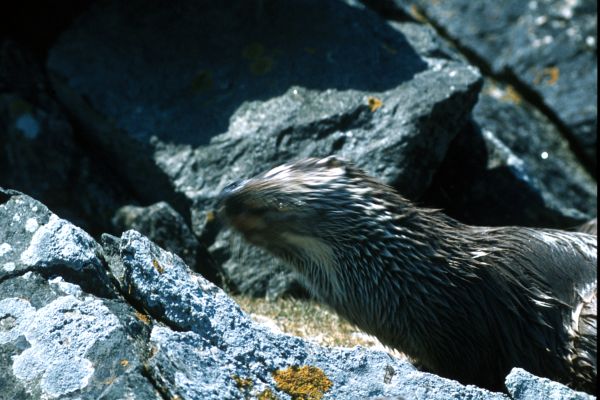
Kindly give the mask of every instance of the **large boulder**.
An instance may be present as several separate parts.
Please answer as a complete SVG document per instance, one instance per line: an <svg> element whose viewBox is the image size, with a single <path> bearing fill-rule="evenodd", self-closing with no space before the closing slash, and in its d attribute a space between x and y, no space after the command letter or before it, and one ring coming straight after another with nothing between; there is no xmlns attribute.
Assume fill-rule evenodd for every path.
<svg viewBox="0 0 600 400"><path fill-rule="evenodd" d="M512 0L499 2L494 0L477 1L461 0L450 0L438 1L418 0L410 2L395 0L386 4L389 10L392 4L421 20L425 19L433 24L460 48L466 54L470 55L481 67L496 76L512 83L549 117L574 144L577 152L591 169L596 165L597 151L597 2L592 0L574 1L565 0L529 1ZM376 0L369 0L375 3L382 3Z"/></svg>
<svg viewBox="0 0 600 400"><path fill-rule="evenodd" d="M0 313L0 384L3 399L62 399L93 398L116 399L131 396L158 400L160 396L143 372L143 361L149 350L146 345L151 329L137 311L120 296L105 269L100 247L87 233L53 214L42 204L21 193L0 189Z"/></svg>

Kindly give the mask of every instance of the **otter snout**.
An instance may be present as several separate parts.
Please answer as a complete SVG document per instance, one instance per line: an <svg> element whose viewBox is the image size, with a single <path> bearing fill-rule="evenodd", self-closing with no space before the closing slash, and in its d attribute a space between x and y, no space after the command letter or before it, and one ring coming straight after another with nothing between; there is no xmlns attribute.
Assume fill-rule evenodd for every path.
<svg viewBox="0 0 600 400"><path fill-rule="evenodd" d="M257 244L257 232L264 230L266 225L262 215L261 209L258 209L249 203L249 199L242 190L251 180L246 179L233 182L225 187L219 195L217 207L217 212L221 220L236 230L244 235L247 240L253 243Z"/></svg>

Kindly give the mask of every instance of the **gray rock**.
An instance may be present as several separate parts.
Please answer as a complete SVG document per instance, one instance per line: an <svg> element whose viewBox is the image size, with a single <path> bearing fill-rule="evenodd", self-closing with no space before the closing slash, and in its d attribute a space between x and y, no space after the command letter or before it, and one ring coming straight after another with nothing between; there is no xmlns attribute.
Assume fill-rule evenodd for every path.
<svg viewBox="0 0 600 400"><path fill-rule="evenodd" d="M117 232L122 232L131 229L133 229L143 234L163 248L179 255L191 269L197 270L196 263L199 243L181 215L176 211L166 202L160 202L146 207L133 206L133 205L124 206L117 210L112 220L113 229Z"/></svg>
<svg viewBox="0 0 600 400"><path fill-rule="evenodd" d="M27 196L15 191L0 188L0 257L0 281L8 277L22 274L27 271L36 271L48 276L60 274L79 284L87 290L104 295L110 295L111 291L109 280L99 255L101 248L86 232L52 213L41 203Z"/></svg>
<svg viewBox="0 0 600 400"><path fill-rule="evenodd" d="M323 394L323 398L360 399L381 396L399 396L412 399L504 399L504 395L490 392L418 371L411 365L382 352L363 349L324 348L298 338L272 332L266 328L253 322L238 306L218 288L200 276L193 274L178 257L159 248L136 231L128 231L122 235L119 246L121 262L126 272L122 283L134 299L165 325L154 325L150 341L153 350L148 365L148 373L168 398L179 396L184 399L200 398L209 399L255 397L268 391L282 398L306 387L294 380L305 373ZM292 388L286 388L283 372L289 373Z"/></svg>
<svg viewBox="0 0 600 400"><path fill-rule="evenodd" d="M148 337L149 329L134 316L132 307L123 302L98 298L83 292L79 286L65 282L60 276L48 281L37 273L29 272L0 282L0 366L3 372L0 381L3 399L29 399L50 398L73 399L122 399L129 395L142 396L137 398L159 399L160 397L149 381L142 374L142 361L140 356L146 354L144 337ZM122 382L130 382L128 387Z"/></svg>
<svg viewBox="0 0 600 400"><path fill-rule="evenodd" d="M585 393L575 391L566 386L548 379L535 376L520 368L514 368L506 379L506 386L512 399L517 400L535 400L539 399L558 400L591 400L597 397Z"/></svg>
<svg viewBox="0 0 600 400"><path fill-rule="evenodd" d="M495 74L512 80L537 103L560 126L565 128L577 144L578 149L592 166L596 164L597 122L597 2L587 0L574 2L566 0L528 1L513 0L500 2L493 0L482 1L454 0L434 2L425 0L410 2L395 0L395 4L403 10L423 16L439 27L466 52L474 55Z"/></svg>
<svg viewBox="0 0 600 400"><path fill-rule="evenodd" d="M597 211L597 184L579 163L560 133L552 123L522 98L517 95L511 87L487 81L473 113L474 124L459 134L450 147L443 164L423 201L441 208L447 213L464 222L480 225L519 225L570 228L580 224L595 216Z"/></svg>
<svg viewBox="0 0 600 400"><path fill-rule="evenodd" d="M107 223L117 203L130 198L108 170L94 155L88 155L78 142L71 124L49 90L43 71L33 55L12 41L2 40L0 44L0 146L0 186L8 187L25 192L44 202L58 214L94 232L106 230L111 226Z"/></svg>
<svg viewBox="0 0 600 400"><path fill-rule="evenodd" d="M110 283L101 256L102 249L87 233L53 214L42 204L19 192L0 189L0 307L0 370L5 371L0 378L3 398L120 399L129 394L151 399L160 397L151 383L143 375L143 360L147 355L146 343L151 327L141 322L133 307L123 301ZM98 294L108 297L99 299Z"/></svg>

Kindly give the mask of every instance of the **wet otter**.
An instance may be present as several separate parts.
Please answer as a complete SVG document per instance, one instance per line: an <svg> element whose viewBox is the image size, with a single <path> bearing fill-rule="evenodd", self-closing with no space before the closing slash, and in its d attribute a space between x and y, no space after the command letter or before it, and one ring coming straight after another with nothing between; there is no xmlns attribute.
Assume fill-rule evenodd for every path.
<svg viewBox="0 0 600 400"><path fill-rule="evenodd" d="M596 375L596 237L589 234L517 227L475 227L462 224L435 210L418 208L389 187L368 176L350 163L333 157L322 159L309 159L277 167L254 178L235 183L224 189L221 198L221 212L227 222L248 240L289 263L316 297L363 330L376 336L385 344L409 355L430 371L466 384L473 384L493 390L502 390L505 377L513 367L521 367L535 374L563 382L576 389L594 392Z"/></svg>

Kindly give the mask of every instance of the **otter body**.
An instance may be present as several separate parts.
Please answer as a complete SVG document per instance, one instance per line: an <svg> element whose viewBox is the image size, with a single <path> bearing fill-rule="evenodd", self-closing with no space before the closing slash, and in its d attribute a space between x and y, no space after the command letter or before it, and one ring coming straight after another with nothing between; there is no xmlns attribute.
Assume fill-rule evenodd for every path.
<svg viewBox="0 0 600 400"><path fill-rule="evenodd" d="M515 227L487 228L464 225L435 210L417 208L389 187L375 180L345 161L331 157L324 159L310 159L280 166L254 178L231 185L224 190L221 201L224 218L248 240L287 262L316 297L363 330L378 337L382 343L401 351L418 361L428 370L442 376L494 390L503 390L505 377L513 367L521 367L535 374L565 383L578 390L595 391L596 363L596 237L589 234Z"/></svg>

